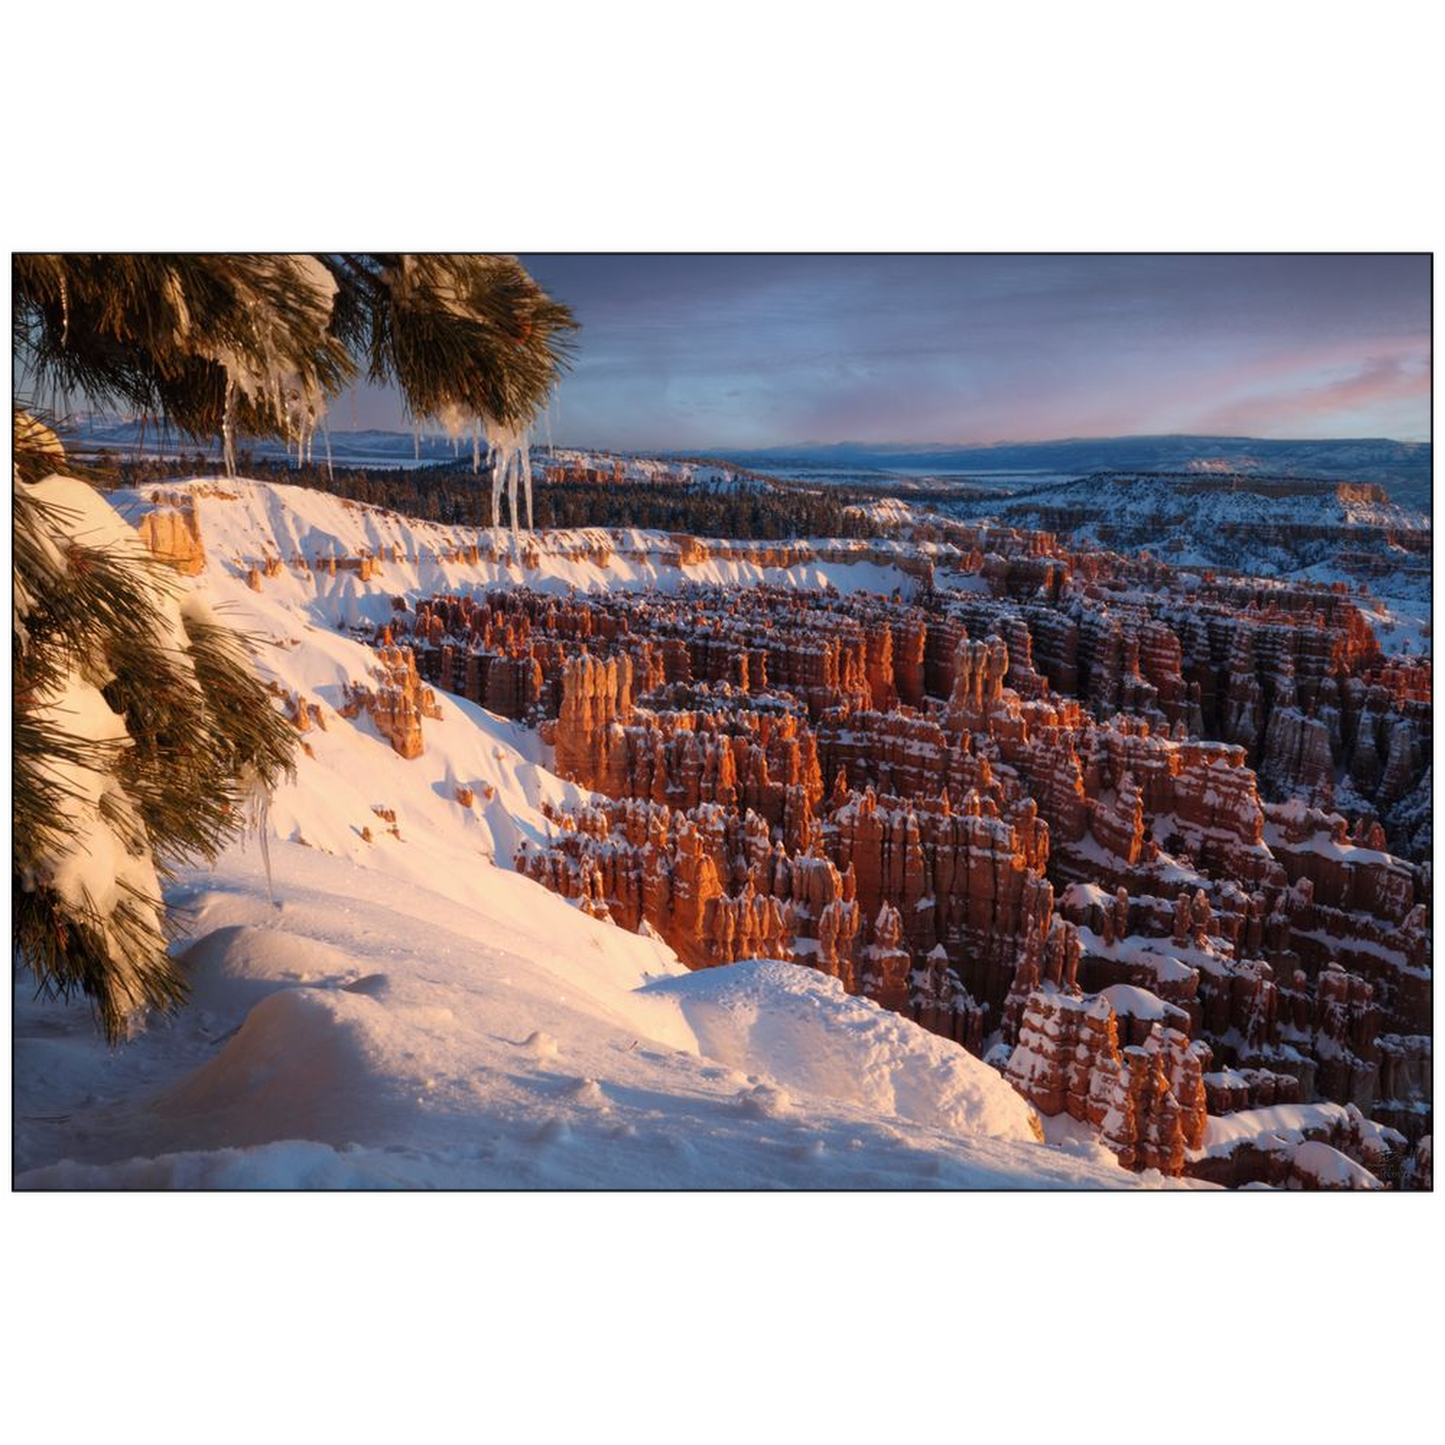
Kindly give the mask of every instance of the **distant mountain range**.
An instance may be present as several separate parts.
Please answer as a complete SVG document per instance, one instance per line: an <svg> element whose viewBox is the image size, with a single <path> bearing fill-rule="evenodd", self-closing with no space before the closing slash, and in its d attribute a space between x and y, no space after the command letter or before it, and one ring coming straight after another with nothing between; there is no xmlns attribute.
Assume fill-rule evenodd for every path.
<svg viewBox="0 0 1445 1445"><path fill-rule="evenodd" d="M835 443L746 450L719 450L719 457L764 471L770 466L848 468L888 471L898 469L969 473L1030 472L1083 475L1100 471L1144 471L1227 470L1380 482L1403 504L1428 509L1432 459L1431 443L1411 443L1382 439L1292 440L1185 435L1075 439L982 445Z"/></svg>
<svg viewBox="0 0 1445 1445"><path fill-rule="evenodd" d="M695 448L689 454L706 454L757 470L811 468L887 472L906 470L979 475L1034 472L1077 477L1100 471L1238 471L1378 482L1402 505L1429 510L1432 444L1376 439L1294 440L1179 435L1080 439L964 446L945 444L808 443L763 449ZM385 466L432 464L470 455L469 444L434 435L415 439L409 431L331 431L331 454L338 464ZM73 428L84 443L115 449L172 452L216 451L129 421L94 417L78 419ZM259 456L282 456L285 450L272 442L246 443ZM314 446L318 460L325 452L320 438ZM677 455L661 449L638 455Z"/></svg>
<svg viewBox="0 0 1445 1445"><path fill-rule="evenodd" d="M470 460L470 440L455 443L449 438L433 435L416 438L409 432L377 430L330 431L331 454L336 463L360 466L399 466L428 465L463 456ZM220 456L219 437L206 444L184 437L173 430L164 432L153 425L111 418L94 417L75 420L67 430L79 438L82 444L111 450L152 454ZM278 458L287 454L278 442L242 438L238 445L260 457ZM326 441L318 436L313 443L313 454L318 461L325 457Z"/></svg>

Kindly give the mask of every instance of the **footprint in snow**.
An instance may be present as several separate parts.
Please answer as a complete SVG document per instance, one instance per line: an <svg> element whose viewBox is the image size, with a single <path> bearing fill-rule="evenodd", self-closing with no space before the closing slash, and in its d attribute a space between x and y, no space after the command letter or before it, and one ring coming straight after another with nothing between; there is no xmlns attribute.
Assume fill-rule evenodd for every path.
<svg viewBox="0 0 1445 1445"><path fill-rule="evenodd" d="M595 1079L582 1078L575 1081L567 1090L568 1095L577 1102L604 1109L608 1106L603 1090Z"/></svg>
<svg viewBox="0 0 1445 1445"><path fill-rule="evenodd" d="M387 974L375 973L360 977L341 986L342 991L369 996L375 998L384 994L390 989L390 982Z"/></svg>
<svg viewBox="0 0 1445 1445"><path fill-rule="evenodd" d="M572 1139L572 1132L566 1121L556 1116L545 1121L538 1130L535 1136L536 1142L544 1144L566 1144Z"/></svg>
<svg viewBox="0 0 1445 1445"><path fill-rule="evenodd" d="M759 1084L754 1087L741 1090L737 1097L740 1109L746 1115L753 1118L772 1119L780 1118L788 1112L790 1105L789 1097L784 1090L767 1084Z"/></svg>

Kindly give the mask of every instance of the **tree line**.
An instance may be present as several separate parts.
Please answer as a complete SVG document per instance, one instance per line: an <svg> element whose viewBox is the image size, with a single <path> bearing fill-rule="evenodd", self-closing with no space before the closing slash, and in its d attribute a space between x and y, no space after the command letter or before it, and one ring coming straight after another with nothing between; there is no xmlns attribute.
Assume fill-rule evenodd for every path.
<svg viewBox="0 0 1445 1445"><path fill-rule="evenodd" d="M879 535L879 524L848 509L869 498L845 489L810 490L774 487L724 492L653 485L643 482L601 483L544 481L534 480L534 521L539 528L630 527L694 534L701 537L776 540L805 536L856 538ZM491 526L490 487L467 466L441 465L413 468L364 468L291 463L240 452L237 467L242 476L294 485L393 510L408 516L452 526ZM96 470L108 485L131 488L212 472L215 462L200 454L176 457L127 457L111 453L95 461Z"/></svg>

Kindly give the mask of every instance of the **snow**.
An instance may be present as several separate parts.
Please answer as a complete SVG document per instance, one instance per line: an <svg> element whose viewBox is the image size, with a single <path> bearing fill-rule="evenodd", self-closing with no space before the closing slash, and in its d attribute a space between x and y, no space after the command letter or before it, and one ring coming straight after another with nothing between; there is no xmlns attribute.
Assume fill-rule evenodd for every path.
<svg viewBox="0 0 1445 1445"><path fill-rule="evenodd" d="M865 504L851 505L844 509L845 513L860 520L869 522L881 531L904 527L915 521L915 509L906 502L898 498L885 498Z"/></svg>
<svg viewBox="0 0 1445 1445"><path fill-rule="evenodd" d="M1408 535L1418 542L1431 528L1431 516L1338 480L1300 480L1282 494L1264 478L1228 478L1218 487L1199 491L1198 481L1163 475L1105 472L1035 489L1006 499L952 500L947 510L973 521L1043 527L1075 545L1130 550L1144 537L1149 552L1179 568L1226 568L1288 584L1345 585L1353 595L1359 583L1389 599L1373 620L1385 651L1428 650L1430 579L1424 552L1407 550L1397 539ZM1358 552L1365 562L1363 568L1341 553Z"/></svg>
<svg viewBox="0 0 1445 1445"><path fill-rule="evenodd" d="M1114 959L1152 972L1162 985L1187 981L1198 967L1214 968L1218 961L1211 949L1202 949L1192 944L1177 944L1170 938L1159 938L1131 935L1108 942L1086 925L1077 925L1077 932L1081 946L1086 954Z"/></svg>
<svg viewBox="0 0 1445 1445"><path fill-rule="evenodd" d="M208 559L186 606L208 607L255 639L261 675L321 706L326 726L307 731L295 782L279 789L269 813L271 877L253 840L228 848L212 870L183 870L165 895L186 918L190 936L175 946L193 990L190 1006L111 1052L98 1040L87 1007L38 1001L22 979L15 996L15 1167L20 1187L569 1187L1157 1187L1079 1141L1037 1143L1028 1106L991 1068L904 1019L844 994L833 980L796 965L761 960L688 975L662 941L601 923L508 867L518 841L547 835L541 806L582 796L550 772L537 736L460 699L439 694L442 720L425 720L423 757L401 760L362 716L348 721L335 712L346 681L367 676L372 652L336 628L341 617L386 618L395 594L495 584L507 569L389 561L373 580L283 570L252 593L241 560L397 545L414 559L456 533L298 489L230 481L193 487ZM584 567L559 551L543 554L554 585L569 586ZM628 564L627 586L667 574L661 559ZM400 838L388 834L373 809L394 809ZM623 562L587 582L616 586ZM455 801L462 783L477 793L471 809Z"/></svg>
<svg viewBox="0 0 1445 1445"><path fill-rule="evenodd" d="M857 560L800 562L785 568L749 559L749 552L763 557L778 544L727 543L731 555L683 567L675 565L677 545L666 533L636 529L580 529L534 532L527 541L539 565L524 568L508 530L443 526L298 486L227 479L222 487L208 479L113 493L112 502L133 523L150 507L153 493L193 500L210 564L199 581L203 587L220 588L241 607L257 595L220 586L225 580L244 580L246 568L268 554L287 563L279 577L264 579L264 593L326 625L385 622L391 615L391 596L419 597L521 584L545 592L663 589L672 592L689 585L769 585L805 589L832 586L839 591L912 592L917 581L900 568L868 559L870 552L886 557L893 549L887 545L816 539L815 545L855 555ZM288 564L300 554L309 560L387 554L395 547L409 561L383 562L377 585L362 583L354 572L299 572ZM483 558L477 563L445 561L459 545L479 545ZM600 547L612 552L607 564L601 566L592 555Z"/></svg>
<svg viewBox="0 0 1445 1445"><path fill-rule="evenodd" d="M1164 1001L1151 991L1128 984L1115 984L1107 987L1101 991L1101 996L1106 999L1115 1013L1147 1021L1165 1021L1169 1018L1171 1011Z"/></svg>
<svg viewBox="0 0 1445 1445"><path fill-rule="evenodd" d="M146 549L135 532L97 490L81 480L53 474L29 486L28 492L36 501L60 514L65 536L84 546L115 551L133 558L146 557Z"/></svg>
<svg viewBox="0 0 1445 1445"><path fill-rule="evenodd" d="M989 500L976 506L996 512L1009 523L1028 517L1040 509L1085 509L1114 525L1158 519L1162 532L1171 525L1186 524L1203 536L1225 524L1266 526L1294 523L1314 526L1391 528L1406 531L1430 527L1428 515L1388 500L1371 499L1358 489L1336 480L1298 481L1299 490L1288 495L1269 491L1266 479L1257 479L1256 487L1242 476L1238 485L1199 490L1166 475L1121 472L1095 474L1034 490L1003 501Z"/></svg>
<svg viewBox="0 0 1445 1445"><path fill-rule="evenodd" d="M974 1059L936 1072L943 1043L906 1021L877 1013L795 965L752 963L685 977L662 946L593 920L517 874L479 867L471 907L293 844L276 847L277 905L270 903L256 859L233 849L212 873L187 873L170 897L190 909L196 940L184 956L197 993L192 1007L112 1053L94 1038L85 1009L36 1003L22 987L16 998L16 1165L19 1187L801 1187L1140 1187L1147 1182L1092 1154L1032 1142L1024 1104ZM723 1020L730 1001L744 1001L755 1022Z"/></svg>
<svg viewBox="0 0 1445 1445"><path fill-rule="evenodd" d="M1311 1139L1295 1148L1292 1160L1294 1169L1315 1179L1322 1187L1342 1189L1379 1189L1383 1187L1382 1182L1361 1165L1331 1146L1321 1141Z"/></svg>
<svg viewBox="0 0 1445 1445"><path fill-rule="evenodd" d="M1279 1147L1297 1142L1307 1130L1327 1133L1348 1123L1346 1106L1328 1102L1319 1103L1275 1105L1237 1111L1227 1115L1209 1117L1203 1148L1207 1154L1227 1154L1244 1141L1252 1142L1258 1147Z"/></svg>
<svg viewBox="0 0 1445 1445"><path fill-rule="evenodd" d="M966 1052L916 1028L900 1016L863 999L848 996L835 978L784 962L755 960L661 980L648 987L648 996L675 999L703 1049L711 1056L746 1074L764 1061L774 1077L788 1088L845 1100L941 1129L1027 1142L1036 1139L1029 1106L996 1072Z"/></svg>
<svg viewBox="0 0 1445 1445"><path fill-rule="evenodd" d="M1424 597L1390 597L1356 596L1352 599L1373 631L1384 653L1388 656L1403 654L1428 657L1432 655L1431 600L1428 591Z"/></svg>
<svg viewBox="0 0 1445 1445"><path fill-rule="evenodd" d="M1359 846L1351 842L1340 843L1329 837L1313 832L1298 841L1290 841L1277 823L1266 821L1263 832L1263 842L1273 852L1310 853L1332 859L1347 866L1378 867L1400 870L1409 870L1408 862L1383 851ZM1286 810L1283 816L1291 820L1298 819L1305 808L1303 800L1296 796L1282 806Z"/></svg>
<svg viewBox="0 0 1445 1445"><path fill-rule="evenodd" d="M967 573L954 570L950 570L940 577L940 584L955 592L992 595L992 590L986 577L980 572Z"/></svg>
<svg viewBox="0 0 1445 1445"><path fill-rule="evenodd" d="M71 657L67 671L36 692L31 711L33 722L67 739L75 755L46 758L36 770L54 794L54 806L63 824L36 842L34 871L26 870L20 886L50 885L76 917L88 917L105 943L114 971L117 995L138 1003L142 994L133 974L132 930L144 930L159 947L163 927L157 908L161 892L140 812L114 769L120 754L132 744L123 717L110 707L101 690L113 677L106 658L100 654ZM73 546L103 551L137 565L131 581L153 604L154 643L174 656L181 671L189 665L180 594L149 567L149 555L135 533L91 486L74 479L53 475L24 489L42 506L35 523L49 559L59 570L73 564L67 559ZM120 926L119 912L129 916L130 930Z"/></svg>

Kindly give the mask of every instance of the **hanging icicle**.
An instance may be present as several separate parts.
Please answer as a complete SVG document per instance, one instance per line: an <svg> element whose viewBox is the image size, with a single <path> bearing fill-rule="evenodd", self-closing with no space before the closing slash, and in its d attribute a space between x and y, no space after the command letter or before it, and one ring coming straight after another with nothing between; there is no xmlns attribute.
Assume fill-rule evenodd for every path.
<svg viewBox="0 0 1445 1445"><path fill-rule="evenodd" d="M492 520L491 524L494 529L500 527L500 501L505 463L505 456L500 446L489 443L488 458L492 489Z"/></svg>
<svg viewBox="0 0 1445 1445"><path fill-rule="evenodd" d="M222 431L224 462L227 476L233 479L236 475L235 441L234 428L234 401L236 385L228 371L225 389Z"/></svg>
<svg viewBox="0 0 1445 1445"><path fill-rule="evenodd" d="M520 480L525 491L528 532L532 527L532 494L529 444L525 429L518 426L506 426L483 417L482 424L487 438L492 480L492 526L501 527L501 495L504 485L507 491L510 512L509 521L515 547L519 547L522 522L518 486Z"/></svg>
<svg viewBox="0 0 1445 1445"><path fill-rule="evenodd" d="M520 538L518 502L518 477L520 469L521 455L519 450L514 448L509 460L508 493L511 529L514 552L519 550Z"/></svg>
<svg viewBox="0 0 1445 1445"><path fill-rule="evenodd" d="M248 315L251 344L239 351L224 349L206 353L226 371L226 390L222 429L227 476L236 476L237 397L242 395L253 409L265 414L282 440L288 465L299 468L312 463L316 425L325 412L325 398L318 377L310 371L293 371L293 352L287 343L291 321L282 321L261 295L251 295ZM273 262L296 287L296 296L304 295L312 307L314 326L323 331L330 314L336 291L334 280L324 266L313 257L297 255L273 257ZM176 284L173 299L180 329L189 324L184 295Z"/></svg>
<svg viewBox="0 0 1445 1445"><path fill-rule="evenodd" d="M523 460L527 510L527 526L529 533L533 530L533 506L532 475L530 453L530 447L524 447L522 454Z"/></svg>
<svg viewBox="0 0 1445 1445"><path fill-rule="evenodd" d="M243 821L242 841L253 832L258 839L265 874L268 899L273 907L277 906L274 890L269 844L269 814L270 796L254 769L248 765L240 776L241 790L241 809Z"/></svg>

